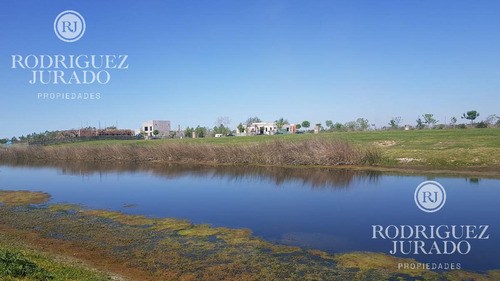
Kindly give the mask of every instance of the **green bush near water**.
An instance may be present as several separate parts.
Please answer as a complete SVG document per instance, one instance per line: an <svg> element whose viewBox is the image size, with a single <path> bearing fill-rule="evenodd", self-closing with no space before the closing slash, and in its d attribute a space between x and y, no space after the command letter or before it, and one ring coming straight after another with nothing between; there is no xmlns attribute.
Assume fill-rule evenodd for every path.
<svg viewBox="0 0 500 281"><path fill-rule="evenodd" d="M41 267L34 262L19 251L15 251L7 249L0 249L0 276L9 277L30 277L36 280L53 280L54 276L48 272L45 268Z"/></svg>
<svg viewBox="0 0 500 281"><path fill-rule="evenodd" d="M52 257L15 248L7 247L0 245L0 280L5 281L57 281L76 280L95 281L112 280L109 276L90 269L83 268L78 266L67 265L60 262L56 262Z"/></svg>

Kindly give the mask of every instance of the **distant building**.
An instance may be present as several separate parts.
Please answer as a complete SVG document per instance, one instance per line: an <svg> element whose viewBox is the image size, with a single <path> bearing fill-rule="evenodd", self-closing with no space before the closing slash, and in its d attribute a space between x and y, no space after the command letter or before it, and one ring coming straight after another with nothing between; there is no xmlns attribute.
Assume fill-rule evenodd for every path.
<svg viewBox="0 0 500 281"><path fill-rule="evenodd" d="M284 124L282 127L280 132L283 133L290 133L292 134L296 132L297 131L296 124Z"/></svg>
<svg viewBox="0 0 500 281"><path fill-rule="evenodd" d="M296 128L295 124L283 124L281 128L279 130L276 122L260 122L258 123L253 123L250 125L243 125L243 132L239 134L242 135L257 135L262 134L269 135L273 135L277 133L295 133L296 129Z"/></svg>
<svg viewBox="0 0 500 281"><path fill-rule="evenodd" d="M185 135L184 130L182 130L180 125L179 124L175 135L176 138L182 138L180 139L184 138Z"/></svg>
<svg viewBox="0 0 500 281"><path fill-rule="evenodd" d="M141 131L144 132L144 135L150 137L167 137L170 135L171 125L170 121L160 120L152 120L145 122L142 124ZM155 130L157 130L158 131L158 135L154 135Z"/></svg>
<svg viewBox="0 0 500 281"><path fill-rule="evenodd" d="M243 125L243 134L250 135L255 135L264 134L269 135L273 134L277 131L277 127L276 122L260 122L258 123L253 123L250 125Z"/></svg>

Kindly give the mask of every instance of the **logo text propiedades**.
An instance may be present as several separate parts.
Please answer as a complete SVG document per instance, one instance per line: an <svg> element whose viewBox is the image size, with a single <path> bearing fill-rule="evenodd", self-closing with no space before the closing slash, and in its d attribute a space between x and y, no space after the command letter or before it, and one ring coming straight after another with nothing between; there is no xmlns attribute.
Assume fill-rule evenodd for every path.
<svg viewBox="0 0 500 281"><path fill-rule="evenodd" d="M102 84L106 84L110 82L111 78L110 70L121 69L128 69L128 55L34 55L29 55L25 56L19 55L12 55L12 69L29 69L32 73L29 84L68 84L72 85L91 84L97 83Z"/></svg>

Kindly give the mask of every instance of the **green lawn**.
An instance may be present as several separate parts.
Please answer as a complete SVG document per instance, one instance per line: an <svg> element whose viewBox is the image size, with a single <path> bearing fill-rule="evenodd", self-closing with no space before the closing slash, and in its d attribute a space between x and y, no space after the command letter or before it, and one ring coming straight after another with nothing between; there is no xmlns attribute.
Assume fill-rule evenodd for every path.
<svg viewBox="0 0 500 281"><path fill-rule="evenodd" d="M500 129L447 129L445 130L378 131L350 132L338 132L314 134L236 137L185 139L145 140L134 140L128 141L116 140L94 141L81 142L59 145L100 145L104 144L117 145L155 145L167 142L201 143L229 145L257 143L279 139L285 141L297 141L315 138L323 138L344 139L358 145L369 145L378 147L381 151L384 158L383 165L397 165L401 164L415 166L456 167L479 166L500 167Z"/></svg>

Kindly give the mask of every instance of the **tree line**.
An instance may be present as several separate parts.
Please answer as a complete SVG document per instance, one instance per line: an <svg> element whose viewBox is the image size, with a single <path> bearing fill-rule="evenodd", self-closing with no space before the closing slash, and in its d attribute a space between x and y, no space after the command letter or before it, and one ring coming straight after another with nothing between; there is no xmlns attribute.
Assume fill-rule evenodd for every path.
<svg viewBox="0 0 500 281"><path fill-rule="evenodd" d="M445 124L434 118L434 114L426 113L418 116L415 122L414 129L422 129L431 128L435 129L454 128L477 128L500 127L500 118L495 114L487 116L485 119L477 123L473 123L481 114L475 110L471 110L461 114L460 119L467 120L469 124L458 124L458 118L454 117L450 118L449 123ZM194 132L196 137L214 137L217 133L225 136L239 133L243 133L245 126L249 126L253 123L259 123L263 121L258 117L250 117L245 121L238 124L234 130L229 128L231 121L229 117L218 117L215 122L214 127L207 127L199 125L195 127L186 127L183 132L184 137L192 138ZM315 126L321 131L364 131L370 129L377 129L375 124L370 124L367 118L358 118L355 120L343 123L326 120L323 127L323 123L316 123ZM4 144L10 141L14 142L47 139L52 139L60 136L61 131L47 131L39 133L33 133L16 137L0 139L0 144ZM404 128L410 124L403 125L403 119L399 116L391 118L385 127L378 128L385 130L391 129L395 130ZM311 132L314 130L309 130L311 123L306 120L296 124L296 128L303 132ZM286 118L282 117L274 121L278 130L282 129L284 125L290 124ZM179 137L176 132L172 132L171 137ZM114 125L105 129L117 129ZM95 129L95 127L88 127L84 129ZM156 136L160 132L154 132Z"/></svg>

